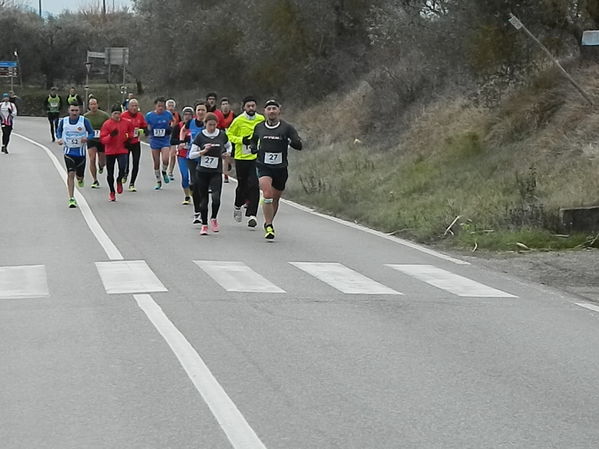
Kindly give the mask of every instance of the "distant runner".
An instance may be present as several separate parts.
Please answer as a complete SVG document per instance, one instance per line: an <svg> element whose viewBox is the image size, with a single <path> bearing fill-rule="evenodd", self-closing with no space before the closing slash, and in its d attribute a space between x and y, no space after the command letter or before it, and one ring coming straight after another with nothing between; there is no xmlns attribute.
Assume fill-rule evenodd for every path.
<svg viewBox="0 0 599 449"><path fill-rule="evenodd" d="M171 132L170 144L169 161L167 173L170 181L174 181L174 176L173 172L176 164L177 149L179 142L179 135L175 132ZM176 109L176 103L174 99L169 99L166 103L166 109L172 114L174 118L171 124L171 128L175 131L175 128L179 129L179 124L181 121L181 116Z"/></svg>
<svg viewBox="0 0 599 449"><path fill-rule="evenodd" d="M279 201L285 188L288 175L288 147L298 150L302 150L302 142L297 132L293 126L284 121L280 120L280 103L272 98L265 103L265 109L266 121L257 125L251 138L244 138L243 143L250 146L252 153L257 154L257 167L260 187L264 196L263 206L265 238L271 240L275 237L273 222L279 207Z"/></svg>
<svg viewBox="0 0 599 449"><path fill-rule="evenodd" d="M132 138L130 140L128 147L130 157L128 159L126 175L122 181L125 184L130 170L132 172L128 189L131 192L137 192L135 185L139 170L139 166L141 154L141 148L140 135L147 130L147 124L143 114L139 112L139 105L137 99L131 98L128 103L128 110L121 115L121 118L130 121L132 124L134 129ZM130 163L130 159L132 159L132 166Z"/></svg>
<svg viewBox="0 0 599 449"><path fill-rule="evenodd" d="M202 223L200 235L208 235L208 204L210 195L212 202L210 226L212 232L220 232L217 217L221 201L223 156L231 151L231 145L225 132L217 128L218 120L215 114L208 113L205 118L205 128L194 139L189 155L189 159L199 159L196 178L194 185L194 198L199 195L200 201L200 210Z"/></svg>
<svg viewBox="0 0 599 449"><path fill-rule="evenodd" d="M167 172L169 161L171 127L174 117L170 112L165 110L165 100L162 96L155 100L155 110L146 114L146 120L150 134L150 145L152 152L154 171L156 182L155 190L161 189L162 185L160 165L162 159L162 178L166 184L170 182Z"/></svg>
<svg viewBox="0 0 599 449"><path fill-rule="evenodd" d="M8 155L8 145L10 141L10 137L13 129L14 119L17 115L17 108L16 104L10 101L10 96L7 92L2 95L2 101L0 104L0 120L2 132L2 152Z"/></svg>
<svg viewBox="0 0 599 449"><path fill-rule="evenodd" d="M78 105L71 105L69 108L69 116L62 119L59 123L56 135L58 139L57 143L64 146L64 159L68 174L67 175L68 205L71 209L77 207L77 203L74 197L74 178L77 177L79 188L84 187L84 178L86 158L87 141L94 138L94 130L89 120L80 115L80 109Z"/></svg>
<svg viewBox="0 0 599 449"><path fill-rule="evenodd" d="M226 130L229 128L235 117L235 113L231 110L230 105L228 98L224 97L221 100L220 110L222 118L217 126L221 129ZM230 172L232 168L232 162L231 157L227 157L223 168L224 178L224 183L229 183L229 178Z"/></svg>
<svg viewBox="0 0 599 449"><path fill-rule="evenodd" d="M201 101L196 104L195 109L196 114L195 118L186 122L185 126L181 129L180 136L180 140L185 140L188 131L191 143L204 128L204 121L207 111L205 102ZM197 160L189 159L188 157L187 161L190 180L190 187L193 191L194 187L192 186L196 183L197 171ZM193 195L194 213L193 224L201 224L200 211L200 197Z"/></svg>
<svg viewBox="0 0 599 449"><path fill-rule="evenodd" d="M75 88L76 87L71 87L67 99L67 103L69 106L72 105L76 105L80 107L80 109L83 105L83 101L81 97L77 92Z"/></svg>
<svg viewBox="0 0 599 449"><path fill-rule="evenodd" d="M111 117L108 113L99 109L97 100L93 97L88 103L89 111L84 115L90 122L94 130L94 138L87 143L89 159L89 170L93 180L90 188L99 188L100 186L99 182L97 179L97 173L102 174L105 166L106 166L106 159L104 150L104 146L100 141L100 131L103 124Z"/></svg>
<svg viewBox="0 0 599 449"><path fill-rule="evenodd" d="M52 87L49 95L44 102L44 110L46 111L49 123L50 123L50 130L52 142L55 142L55 134L57 129L60 116L60 111L62 107L62 101L61 97L57 95L56 90L57 92L57 87Z"/></svg>
<svg viewBox="0 0 599 449"><path fill-rule="evenodd" d="M123 193L123 189L122 180L125 175L127 167L129 151L127 147L129 140L133 137L134 131L133 125L130 121L122 119L121 105L115 104L111 110L111 118L103 124L101 131L100 140L105 146L107 169L107 182L110 189L109 201L116 202L115 187L115 179L114 175L115 171L115 161L118 165L119 172L116 181L116 192L119 194Z"/></svg>
<svg viewBox="0 0 599 449"><path fill-rule="evenodd" d="M183 117L182 121L173 129L173 136L177 136L177 160L181 177L181 185L185 195L182 204L185 205L189 205L191 201L190 178L188 164L187 160L191 143L191 132L185 128L186 123L193 119L194 113L193 107L185 107L182 111ZM171 144L173 141L171 138Z"/></svg>

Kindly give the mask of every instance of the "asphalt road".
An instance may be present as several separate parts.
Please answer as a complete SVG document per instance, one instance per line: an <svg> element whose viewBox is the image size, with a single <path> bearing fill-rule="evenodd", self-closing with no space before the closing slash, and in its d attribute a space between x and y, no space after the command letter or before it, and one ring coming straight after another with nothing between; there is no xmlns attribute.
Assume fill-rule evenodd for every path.
<svg viewBox="0 0 599 449"><path fill-rule="evenodd" d="M0 447L4 449L136 448L339 449L453 448L592 449L599 447L599 307L577 305L576 300L536 284L528 283L302 210L284 203L276 220L277 239L269 244L260 231L232 221L233 183L224 186L220 233L202 237L191 223L192 208L180 205L183 196L178 180L155 192L148 147L144 148L137 193L126 192L110 204L104 178L100 189L79 189L90 209L86 222L83 208L67 209L65 183L45 149L14 135L7 155L0 154ZM47 147L62 165L61 149L50 143L46 119L19 118L16 132Z"/></svg>

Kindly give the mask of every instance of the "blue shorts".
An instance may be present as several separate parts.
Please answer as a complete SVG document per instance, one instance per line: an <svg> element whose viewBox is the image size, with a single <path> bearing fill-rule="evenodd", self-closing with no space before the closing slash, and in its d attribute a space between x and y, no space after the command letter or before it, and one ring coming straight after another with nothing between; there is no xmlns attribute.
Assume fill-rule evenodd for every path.
<svg viewBox="0 0 599 449"><path fill-rule="evenodd" d="M170 136L167 136L163 138L156 138L152 137L150 140L150 146L152 150L159 150L163 148L170 148Z"/></svg>

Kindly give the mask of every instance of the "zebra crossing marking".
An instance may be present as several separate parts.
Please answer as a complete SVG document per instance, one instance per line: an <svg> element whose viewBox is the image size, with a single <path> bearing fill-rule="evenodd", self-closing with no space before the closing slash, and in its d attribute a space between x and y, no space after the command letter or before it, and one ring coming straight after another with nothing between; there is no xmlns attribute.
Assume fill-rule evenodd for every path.
<svg viewBox="0 0 599 449"><path fill-rule="evenodd" d="M144 260L136 261L124 261L96 262L96 266L105 288L107 294L145 293L156 292L164 292L168 291Z"/></svg>
<svg viewBox="0 0 599 449"><path fill-rule="evenodd" d="M343 293L350 294L391 295L400 295L402 294L359 273L339 263L322 263L300 262L290 262L290 264L324 282Z"/></svg>
<svg viewBox="0 0 599 449"><path fill-rule="evenodd" d="M285 293L285 291L269 281L242 262L232 261L196 261L193 262L199 267L227 291L232 292L257 293Z"/></svg>
<svg viewBox="0 0 599 449"><path fill-rule="evenodd" d="M49 297L49 292L46 270L44 265L31 265L29 266L12 266L0 267L0 299L23 299Z"/></svg>
<svg viewBox="0 0 599 449"><path fill-rule="evenodd" d="M491 287L431 265L415 265L387 264L385 265L417 279L435 287L449 292L462 297L486 297L509 298L515 298L518 297Z"/></svg>

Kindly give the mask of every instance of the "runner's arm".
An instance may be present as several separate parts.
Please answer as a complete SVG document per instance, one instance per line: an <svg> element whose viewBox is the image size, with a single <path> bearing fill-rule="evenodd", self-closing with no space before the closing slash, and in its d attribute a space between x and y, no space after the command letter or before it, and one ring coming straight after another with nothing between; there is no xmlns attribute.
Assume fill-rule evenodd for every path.
<svg viewBox="0 0 599 449"><path fill-rule="evenodd" d="M86 130L88 134L87 136L87 140L90 140L94 138L95 134L95 132L91 123L88 118L84 118L84 122Z"/></svg>
<svg viewBox="0 0 599 449"><path fill-rule="evenodd" d="M295 128L293 126L289 125L289 131L288 135L289 139L289 145L293 148L299 151L303 149L303 144L301 139Z"/></svg>

